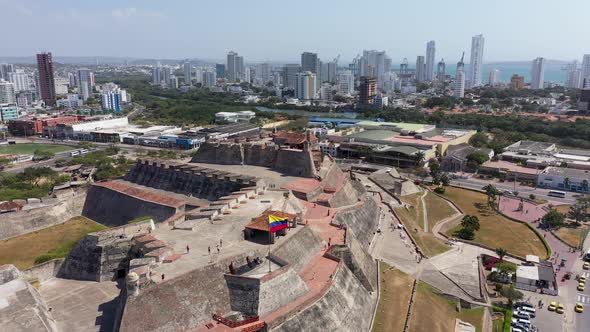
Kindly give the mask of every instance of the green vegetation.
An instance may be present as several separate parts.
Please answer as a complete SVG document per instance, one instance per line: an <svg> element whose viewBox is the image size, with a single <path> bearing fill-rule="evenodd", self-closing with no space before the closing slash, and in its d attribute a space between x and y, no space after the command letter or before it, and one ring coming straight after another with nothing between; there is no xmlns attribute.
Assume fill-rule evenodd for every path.
<svg viewBox="0 0 590 332"><path fill-rule="evenodd" d="M380 290L381 294L373 327L373 332L403 331L403 329L411 295L413 280L411 276L400 271L380 261L380 271L381 285Z"/></svg>
<svg viewBox="0 0 590 332"><path fill-rule="evenodd" d="M169 160L178 158L178 156L176 152L171 150L150 150L145 154L149 157L150 157Z"/></svg>
<svg viewBox="0 0 590 332"><path fill-rule="evenodd" d="M494 306L493 309L494 313L501 313L504 315L504 319L502 324L501 325L502 328L500 330L496 330L496 324L494 321L494 327L493 332L510 332L511 330L512 316L512 310Z"/></svg>
<svg viewBox="0 0 590 332"><path fill-rule="evenodd" d="M133 224L141 222L147 220L153 219L153 217L151 216L144 216L136 218L135 218L126 222L129 224Z"/></svg>
<svg viewBox="0 0 590 332"><path fill-rule="evenodd" d="M65 163L58 163L61 165L70 165L81 164L87 166L94 166L97 170L94 176L96 180L113 179L124 175L133 166L134 162L125 158L123 155L116 156L119 152L119 148L113 146L103 150L98 150L82 155L75 156L73 159Z"/></svg>
<svg viewBox="0 0 590 332"><path fill-rule="evenodd" d="M70 178L67 176L60 176L58 173L47 167L35 168L31 167L24 170L24 172L15 174L5 173L0 173L0 201L19 199L36 198L40 198L45 197L54 185L58 185L67 182Z"/></svg>
<svg viewBox="0 0 590 332"><path fill-rule="evenodd" d="M40 149L38 149L34 151L34 155L33 160L37 161L46 160L53 158L55 155L53 152L47 151Z"/></svg>
<svg viewBox="0 0 590 332"><path fill-rule="evenodd" d="M489 206L485 193L483 193L452 187L446 187L445 197L453 201L465 214L478 217L480 228L475 234L473 242L482 244L492 248L502 247L512 254L518 255L523 257L530 254L539 256L545 259L549 254L541 238L525 224L515 222L503 216ZM457 232L462 228L460 224L446 231L447 236L456 236Z"/></svg>
<svg viewBox="0 0 590 332"><path fill-rule="evenodd" d="M550 211L542 217L541 222L541 226L545 229L546 229L550 230L559 228L563 226L564 224L565 218L565 214L561 213L554 209L550 209Z"/></svg>
<svg viewBox="0 0 590 332"><path fill-rule="evenodd" d="M74 148L69 146L61 145L46 144L24 143L19 144L15 144L7 145L0 146L0 154L34 154L53 153L53 154L66 151L73 150Z"/></svg>
<svg viewBox="0 0 590 332"><path fill-rule="evenodd" d="M34 265L56 258L61 258L67 256L71 250L86 234L106 229L106 227L87 218L81 217L75 217L61 224L23 235L10 239L0 241L0 265L10 263L22 270L26 269Z"/></svg>
<svg viewBox="0 0 590 332"><path fill-rule="evenodd" d="M475 232L479 230L480 226L479 220L476 216L466 215L461 219L461 229L456 234L461 238L467 240L473 240L475 237Z"/></svg>
<svg viewBox="0 0 590 332"><path fill-rule="evenodd" d="M147 109L135 120L152 121L162 124L187 125L200 125L213 123L215 113L223 111L231 112L247 110L253 110L253 107L237 101L238 97L234 94L212 92L207 89L194 88L185 93L174 89L165 90L158 87L154 87L149 84L150 79L148 75L97 74L97 82L114 82L126 88L133 96L134 101L144 105Z"/></svg>

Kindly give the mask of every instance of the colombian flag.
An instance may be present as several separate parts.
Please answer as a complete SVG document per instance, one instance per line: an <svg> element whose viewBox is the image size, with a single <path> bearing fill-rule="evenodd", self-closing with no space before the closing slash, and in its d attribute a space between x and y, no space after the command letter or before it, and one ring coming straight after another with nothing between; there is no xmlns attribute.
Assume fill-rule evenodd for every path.
<svg viewBox="0 0 590 332"><path fill-rule="evenodd" d="M279 217L273 215L269 215L269 221L268 219L269 225L269 230L272 234L273 233L286 228L288 227L288 219Z"/></svg>

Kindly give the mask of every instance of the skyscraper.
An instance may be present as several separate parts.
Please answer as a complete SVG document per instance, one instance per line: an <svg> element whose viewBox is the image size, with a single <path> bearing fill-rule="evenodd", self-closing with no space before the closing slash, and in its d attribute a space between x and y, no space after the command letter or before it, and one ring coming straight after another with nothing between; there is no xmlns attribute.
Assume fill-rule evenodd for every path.
<svg viewBox="0 0 590 332"><path fill-rule="evenodd" d="M231 82L237 82L244 79L244 64L243 57L238 55L239 54L235 52L231 51L227 54L226 71L226 75L227 79Z"/></svg>
<svg viewBox="0 0 590 332"><path fill-rule="evenodd" d="M461 58L461 60L457 63L456 76L455 74L454 87L454 96L458 98L462 98L464 97L465 87L465 82L464 61L464 51Z"/></svg>
<svg viewBox="0 0 590 332"><path fill-rule="evenodd" d="M259 65L259 69L257 71L257 75L260 79L263 85L267 83L271 80L270 69L270 65L267 63L263 63Z"/></svg>
<svg viewBox="0 0 590 332"><path fill-rule="evenodd" d="M162 79L163 83L167 86L170 86L170 83L172 75L172 68L171 68L168 66L164 66L162 69L161 74L162 72Z"/></svg>
<svg viewBox="0 0 590 332"><path fill-rule="evenodd" d="M155 85L159 85L161 82L161 66L160 62L157 62L155 66L152 69L152 84Z"/></svg>
<svg viewBox="0 0 590 332"><path fill-rule="evenodd" d="M297 81L297 75L301 70L301 66L298 64L287 64L284 66L283 75L283 83L284 87L294 89L296 85Z"/></svg>
<svg viewBox="0 0 590 332"><path fill-rule="evenodd" d="M424 56L417 56L416 65L416 78L417 82L423 82L425 79L425 60Z"/></svg>
<svg viewBox="0 0 590 332"><path fill-rule="evenodd" d="M468 87L475 87L481 85L481 71L483 59L484 45L485 40L483 35L480 34L472 37L471 52L469 72L467 79L468 83L469 83Z"/></svg>
<svg viewBox="0 0 590 332"><path fill-rule="evenodd" d="M444 61L445 60L441 58L441 60L437 65L437 73L436 77L438 81L442 82L446 80L446 65Z"/></svg>
<svg viewBox="0 0 590 332"><path fill-rule="evenodd" d="M317 84L316 79L316 74L309 71L304 72L296 73L296 77L295 98L302 100L307 100L316 99Z"/></svg>
<svg viewBox="0 0 590 332"><path fill-rule="evenodd" d="M184 79L185 84L188 85L192 85L192 66L190 62L189 61L185 61L183 65Z"/></svg>
<svg viewBox="0 0 590 332"><path fill-rule="evenodd" d="M318 74L320 70L320 61L316 53L306 52L305 52L301 54L301 71L303 72L307 72L307 71Z"/></svg>
<svg viewBox="0 0 590 332"><path fill-rule="evenodd" d="M216 74L217 78L225 78L226 74L226 68L225 64L216 64L215 69L216 70Z"/></svg>
<svg viewBox="0 0 590 332"><path fill-rule="evenodd" d="M3 79L7 81L9 80L9 74L12 72L14 72L14 65L12 64L3 63L1 64L0 65L0 79Z"/></svg>
<svg viewBox="0 0 590 332"><path fill-rule="evenodd" d="M576 60L573 61L573 62L566 65L566 74L565 87L568 88L581 88L582 86L582 71L578 68L578 64Z"/></svg>
<svg viewBox="0 0 590 332"><path fill-rule="evenodd" d="M15 92L15 84L13 83L2 80L0 80L0 104L14 104L16 103Z"/></svg>
<svg viewBox="0 0 590 332"><path fill-rule="evenodd" d="M245 78L246 73L244 65L244 61L243 56L236 56L235 58L236 64L235 62L236 74L236 81L241 81L246 80L246 76Z"/></svg>
<svg viewBox="0 0 590 332"><path fill-rule="evenodd" d="M354 76L351 71L343 71L345 72L341 72L338 76L338 91L340 94L347 95L352 95L354 91Z"/></svg>
<svg viewBox="0 0 590 332"><path fill-rule="evenodd" d="M15 91L17 92L24 91L28 91L30 88L29 79L29 75L25 73L22 69L18 69L13 72L9 72L9 81L15 84Z"/></svg>
<svg viewBox="0 0 590 332"><path fill-rule="evenodd" d="M434 74L435 54L436 50L435 49L435 41L429 41L427 44L426 55L426 59L425 80L428 81L433 81L434 79Z"/></svg>
<svg viewBox="0 0 590 332"><path fill-rule="evenodd" d="M539 58L534 59L532 63L531 74L531 89L543 89L544 87L544 75L545 59L541 57L537 57Z"/></svg>
<svg viewBox="0 0 590 332"><path fill-rule="evenodd" d="M93 73L89 69L85 68L80 68L77 73L77 84L79 89L79 93L84 101L85 101L89 98L93 91L93 85L94 80L93 77Z"/></svg>
<svg viewBox="0 0 590 332"><path fill-rule="evenodd" d="M40 94L41 98L47 105L54 106L56 102L55 84L53 67L52 56L53 55L50 52L37 54L38 78L38 87Z"/></svg>
<svg viewBox="0 0 590 332"><path fill-rule="evenodd" d="M583 56L582 69L582 80L590 78L590 54L586 54Z"/></svg>
<svg viewBox="0 0 590 332"><path fill-rule="evenodd" d="M489 73L488 80L488 84L493 87L494 86L498 84L500 80L500 72L498 69L494 68Z"/></svg>
<svg viewBox="0 0 590 332"><path fill-rule="evenodd" d="M377 92L376 79L371 77L361 77L359 87L359 104L367 106L368 105L372 105L375 103L375 99Z"/></svg>

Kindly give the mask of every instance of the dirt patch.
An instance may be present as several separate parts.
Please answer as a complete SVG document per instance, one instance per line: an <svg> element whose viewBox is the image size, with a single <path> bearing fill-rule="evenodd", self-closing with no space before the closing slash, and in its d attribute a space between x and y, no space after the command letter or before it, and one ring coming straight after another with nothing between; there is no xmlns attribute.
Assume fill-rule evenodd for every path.
<svg viewBox="0 0 590 332"><path fill-rule="evenodd" d="M381 291L380 298L373 328L373 332L395 332L403 330L412 290L413 278L410 276L384 263L380 263L381 275L380 273Z"/></svg>
<svg viewBox="0 0 590 332"><path fill-rule="evenodd" d="M555 234L561 238L565 242L569 245L573 247L580 247L583 243L589 227L586 225L575 228L569 228L563 227L554 232Z"/></svg>

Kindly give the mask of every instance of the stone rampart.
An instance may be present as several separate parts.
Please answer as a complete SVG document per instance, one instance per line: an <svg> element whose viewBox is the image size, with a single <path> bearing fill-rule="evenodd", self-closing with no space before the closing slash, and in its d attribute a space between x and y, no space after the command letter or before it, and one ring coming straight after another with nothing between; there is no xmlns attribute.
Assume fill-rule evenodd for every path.
<svg viewBox="0 0 590 332"><path fill-rule="evenodd" d="M36 289L27 282L20 279L16 279L2 285L0 285L0 330L5 331L46 331L57 332L58 330L54 319L48 307Z"/></svg>
<svg viewBox="0 0 590 332"><path fill-rule="evenodd" d="M36 280L41 283L47 280L58 276L64 261L64 258L54 259L34 266L28 269L21 271L21 273L26 279L31 280Z"/></svg>
<svg viewBox="0 0 590 332"><path fill-rule="evenodd" d="M305 283L297 273L289 266L285 266L285 271L268 277L262 278L259 290L259 297L258 314L262 316L266 315L293 301L306 293L308 289Z"/></svg>
<svg viewBox="0 0 590 332"><path fill-rule="evenodd" d="M379 208L376 202L370 197L365 197L361 204L343 211L339 211L332 222L337 225L343 224L348 228L352 230L360 244L361 247L367 249L371 242L378 227L379 219Z"/></svg>
<svg viewBox="0 0 590 332"><path fill-rule="evenodd" d="M289 317L283 321L277 321L277 325L270 325L269 331L304 331L309 332L340 331L348 332L368 331L372 318L373 309L376 304L376 295L371 295L348 268L343 264L339 264L337 271L333 274L332 284L324 296L309 306L293 313L293 316Z"/></svg>
<svg viewBox="0 0 590 332"><path fill-rule="evenodd" d="M169 206L145 200L119 192L110 188L101 186L100 184L89 186L87 198L82 211L82 215L102 224L110 226L118 226L126 224L129 221L139 217L150 216L157 222L161 222L175 215L180 210L176 207Z"/></svg>
<svg viewBox="0 0 590 332"><path fill-rule="evenodd" d="M299 271L304 266L321 250L325 247L325 243L319 235L310 227L304 227L277 248L273 250L273 254L288 262L295 271Z"/></svg>
<svg viewBox="0 0 590 332"><path fill-rule="evenodd" d="M75 196L70 197L48 207L47 206L24 211L0 214L0 240L11 238L63 223L73 217L81 215L86 195L86 191L78 191Z"/></svg>
<svg viewBox="0 0 590 332"><path fill-rule="evenodd" d="M362 248L354 236L348 236L346 245L332 247L330 253L331 254L341 259L351 271L359 280L368 291L373 291L377 290L378 277L377 272L377 266L375 261L366 250ZM350 232L348 235L352 235Z"/></svg>

